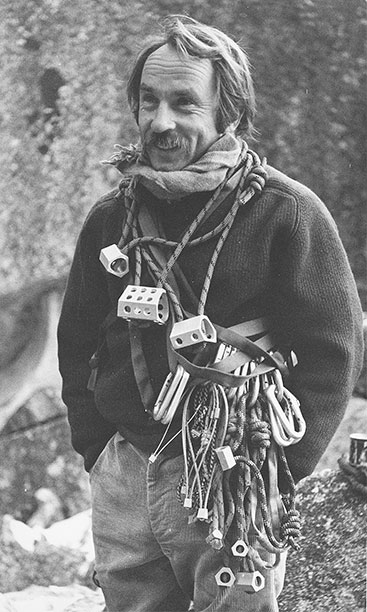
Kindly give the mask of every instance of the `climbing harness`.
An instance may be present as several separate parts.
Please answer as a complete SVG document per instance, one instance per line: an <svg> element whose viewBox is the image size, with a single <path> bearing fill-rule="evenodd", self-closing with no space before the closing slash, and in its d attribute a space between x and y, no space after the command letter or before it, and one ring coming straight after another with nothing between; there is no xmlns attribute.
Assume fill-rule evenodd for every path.
<svg viewBox="0 0 367 612"><path fill-rule="evenodd" d="M264 588L264 571L279 563L280 555L289 547L298 548L297 539L300 533L300 518L295 506L295 485L287 463L285 448L298 442L305 433L305 424L297 398L284 386L283 377L294 364L294 353L285 357L280 353L268 319L260 318L225 329L211 322L205 314L205 307L215 267L238 211L263 190L266 180L265 163L244 145L240 164L227 172L227 181L218 187L177 242L166 240L148 208L136 199L136 179L122 180L118 197L124 198L125 220L120 241L101 250L100 259L107 271L121 278L128 276L129 280L118 302L117 314L129 322L133 363L142 400L154 420L167 426L161 442L150 458L151 463L180 434L182 441L184 472L177 486L177 500L187 509L189 522L203 521L208 523L207 545L223 553L224 565L215 576L218 586L227 588L236 583L250 593ZM181 303L179 285L188 285L177 263L183 250L213 239L216 241L199 298L195 298L197 313L186 312ZM141 337L142 326L153 323L167 326L167 351L170 371L156 398L145 373ZM223 220L211 231L198 236L200 229L231 191L235 193L233 204ZM174 418L182 418L182 429L169 439L169 430ZM141 286L143 268L149 271L153 287ZM263 561L259 549L275 555L275 564ZM278 483L279 473L288 490L280 492Z"/></svg>

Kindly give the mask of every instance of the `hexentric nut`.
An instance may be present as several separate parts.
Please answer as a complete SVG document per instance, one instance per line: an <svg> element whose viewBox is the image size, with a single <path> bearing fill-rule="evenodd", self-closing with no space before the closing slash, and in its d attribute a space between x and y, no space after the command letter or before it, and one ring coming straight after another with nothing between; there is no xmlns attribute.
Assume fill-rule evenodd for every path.
<svg viewBox="0 0 367 612"><path fill-rule="evenodd" d="M265 584L265 580L263 575L257 570L253 572L237 572L236 577L237 585L242 586L246 592L253 593L259 591L264 588Z"/></svg>
<svg viewBox="0 0 367 612"><path fill-rule="evenodd" d="M115 243L106 247L101 250L99 258L101 262L107 271L112 274L119 277L123 277L128 273L129 269L129 261L127 256L121 252L119 248Z"/></svg>
<svg viewBox="0 0 367 612"><path fill-rule="evenodd" d="M232 571L229 567L222 567L215 575L215 579L218 586L229 587L231 587L234 583L236 579L235 576Z"/></svg>
<svg viewBox="0 0 367 612"><path fill-rule="evenodd" d="M240 557L246 557L248 553L249 549L248 546L243 540L239 539L233 544L231 548L233 556Z"/></svg>

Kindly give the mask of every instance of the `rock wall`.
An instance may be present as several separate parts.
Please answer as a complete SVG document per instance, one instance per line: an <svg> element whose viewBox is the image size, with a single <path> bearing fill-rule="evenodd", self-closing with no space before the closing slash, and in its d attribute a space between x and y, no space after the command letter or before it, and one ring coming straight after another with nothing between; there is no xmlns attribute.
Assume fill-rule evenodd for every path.
<svg viewBox="0 0 367 612"><path fill-rule="evenodd" d="M328 471L313 475L301 482L298 488L298 501L303 521L303 533L301 541L301 551L297 553L290 553L284 592L280 600L280 612L366 612L366 567L367 497L362 497L354 493L342 475L338 472Z"/></svg>

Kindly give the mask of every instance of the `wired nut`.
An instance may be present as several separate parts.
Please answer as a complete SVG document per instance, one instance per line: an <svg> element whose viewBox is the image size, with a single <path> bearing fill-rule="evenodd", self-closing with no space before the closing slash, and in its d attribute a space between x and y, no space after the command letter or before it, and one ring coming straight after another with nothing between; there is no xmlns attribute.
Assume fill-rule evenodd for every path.
<svg viewBox="0 0 367 612"><path fill-rule="evenodd" d="M217 456L221 466L222 470L225 471L230 469L236 465L236 461L233 454L232 450L230 446L223 446L215 449Z"/></svg>

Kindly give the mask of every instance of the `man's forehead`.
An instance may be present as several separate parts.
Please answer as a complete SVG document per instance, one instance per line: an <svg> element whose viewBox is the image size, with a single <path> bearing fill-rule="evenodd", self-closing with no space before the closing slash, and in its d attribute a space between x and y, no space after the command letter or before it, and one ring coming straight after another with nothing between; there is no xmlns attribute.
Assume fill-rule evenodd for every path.
<svg viewBox="0 0 367 612"><path fill-rule="evenodd" d="M143 68L141 80L141 84L148 84L152 80L158 79L162 80L171 79L178 81L189 83L191 81L200 81L203 79L207 82L212 80L214 72L211 60L204 58L198 58L190 56L187 57L180 54L174 49L167 44L165 44L148 56Z"/></svg>

